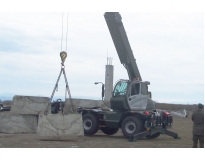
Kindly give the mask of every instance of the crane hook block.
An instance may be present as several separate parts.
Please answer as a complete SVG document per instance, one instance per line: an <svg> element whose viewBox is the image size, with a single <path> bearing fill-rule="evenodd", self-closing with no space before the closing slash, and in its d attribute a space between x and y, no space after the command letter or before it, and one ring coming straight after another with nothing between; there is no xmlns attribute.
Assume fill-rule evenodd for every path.
<svg viewBox="0 0 205 160"><path fill-rule="evenodd" d="M67 56L67 53L65 51L61 51L63 52L60 52L60 56L63 63L64 63Z"/></svg>

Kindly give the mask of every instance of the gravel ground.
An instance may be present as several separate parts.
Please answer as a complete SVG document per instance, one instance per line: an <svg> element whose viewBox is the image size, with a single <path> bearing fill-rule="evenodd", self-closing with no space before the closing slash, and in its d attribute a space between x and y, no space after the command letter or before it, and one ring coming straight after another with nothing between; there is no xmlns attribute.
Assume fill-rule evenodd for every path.
<svg viewBox="0 0 205 160"><path fill-rule="evenodd" d="M128 139L125 138L120 130L114 135L110 136L106 135L99 130L95 135L91 136L72 137L68 139L48 140L44 140L40 139L37 134L8 134L0 133L0 147L3 148L192 148L192 122L190 116L186 118L174 117L174 121L173 126L169 130L177 133L181 139L175 139L172 137L165 135L161 135L155 139L151 139L144 138L140 140L133 142L128 142Z"/></svg>
<svg viewBox="0 0 205 160"><path fill-rule="evenodd" d="M193 159L200 158L204 157L204 149L191 149L192 145L192 127L191 114L186 118L174 117L174 122L173 126L169 130L177 133L181 139L175 139L169 136L165 135L161 135L155 139L151 139L144 138L140 140L133 142L128 142L128 139L125 138L120 130L114 135L110 136L106 135L99 131L93 136L69 137L68 139L54 140L44 140L40 139L37 134L8 134L0 133L0 147L1 155L2 159L12 159L20 158L21 160L36 159L51 159L68 158L87 159L112 159L121 160L137 158L138 159L145 159L149 158L154 159L164 159L168 160L179 159Z"/></svg>

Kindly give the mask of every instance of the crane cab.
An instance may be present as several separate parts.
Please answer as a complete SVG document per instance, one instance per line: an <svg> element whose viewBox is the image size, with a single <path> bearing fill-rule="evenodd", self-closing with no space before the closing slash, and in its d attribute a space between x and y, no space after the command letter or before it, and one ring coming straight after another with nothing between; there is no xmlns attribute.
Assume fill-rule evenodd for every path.
<svg viewBox="0 0 205 160"><path fill-rule="evenodd" d="M135 80L131 81L127 80L119 80L116 84L113 91L112 96L112 97L110 100L111 105L111 109L115 110L116 111L137 111L152 110L155 108L155 104L153 100L150 98L151 92L148 92L148 85L151 84L147 81L143 81Z"/></svg>

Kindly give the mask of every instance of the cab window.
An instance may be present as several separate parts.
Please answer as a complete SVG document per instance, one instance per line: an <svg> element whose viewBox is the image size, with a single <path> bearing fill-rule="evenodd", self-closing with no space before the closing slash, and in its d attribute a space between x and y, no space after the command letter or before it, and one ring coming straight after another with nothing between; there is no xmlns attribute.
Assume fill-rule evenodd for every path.
<svg viewBox="0 0 205 160"><path fill-rule="evenodd" d="M146 95L148 95L148 92L147 85L143 83L141 83L141 94Z"/></svg>
<svg viewBox="0 0 205 160"><path fill-rule="evenodd" d="M125 95L126 95L128 83L129 82L121 81L119 82L118 83L115 87L113 94L114 97Z"/></svg>
<svg viewBox="0 0 205 160"><path fill-rule="evenodd" d="M131 89L131 96L139 94L140 88L140 84L138 83L134 83L136 84L132 84Z"/></svg>

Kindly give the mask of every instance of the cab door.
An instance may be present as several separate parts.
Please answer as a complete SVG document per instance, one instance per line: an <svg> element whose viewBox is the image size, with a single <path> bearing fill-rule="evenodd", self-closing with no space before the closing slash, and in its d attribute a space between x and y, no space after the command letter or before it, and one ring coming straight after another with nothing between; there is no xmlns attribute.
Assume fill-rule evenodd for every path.
<svg viewBox="0 0 205 160"><path fill-rule="evenodd" d="M128 96L128 103L131 110L140 110L141 106L141 100L140 87L140 83L139 82L131 84Z"/></svg>
<svg viewBox="0 0 205 160"><path fill-rule="evenodd" d="M148 98L148 88L146 84L142 83L141 82L140 89L141 101L140 99L141 103L141 110L145 110L147 108Z"/></svg>

